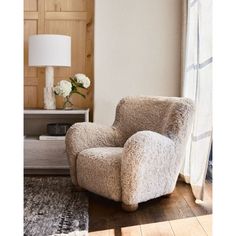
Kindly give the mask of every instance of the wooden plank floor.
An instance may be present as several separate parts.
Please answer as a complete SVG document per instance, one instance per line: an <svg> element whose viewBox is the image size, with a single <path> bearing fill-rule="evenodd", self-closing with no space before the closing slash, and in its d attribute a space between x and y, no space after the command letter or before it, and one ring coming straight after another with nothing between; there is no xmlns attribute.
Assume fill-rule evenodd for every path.
<svg viewBox="0 0 236 236"><path fill-rule="evenodd" d="M212 236L212 215L207 215L203 216L193 217L188 218L162 222L147 224L132 226L126 227L122 227L118 233L118 229L111 229L99 231L90 232L88 236Z"/></svg>
<svg viewBox="0 0 236 236"><path fill-rule="evenodd" d="M120 236L133 235L137 236L142 235L148 236L155 235L174 236L197 235L195 234L185 234L180 231L180 224L178 219L184 219L186 224L196 228L198 236L205 235L211 235L211 218L207 217L199 217L199 216L212 214L212 184L206 180L206 182L204 202L200 204L196 204L189 185L184 183L183 181L178 181L177 185L175 190L169 198L162 197L139 204L139 208L136 212L130 213L124 212L121 208L121 204L96 195L88 192L89 200L89 227L90 235L97 236ZM185 229L189 229L186 225ZM173 230L176 231L174 235Z"/></svg>

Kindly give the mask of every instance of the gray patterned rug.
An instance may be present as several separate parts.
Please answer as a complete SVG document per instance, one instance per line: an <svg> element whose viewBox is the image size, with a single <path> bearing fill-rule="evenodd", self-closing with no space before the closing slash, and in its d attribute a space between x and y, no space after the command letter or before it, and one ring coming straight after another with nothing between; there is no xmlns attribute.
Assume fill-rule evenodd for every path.
<svg viewBox="0 0 236 236"><path fill-rule="evenodd" d="M71 183L70 177L24 177L24 236L45 236L62 234L77 235L87 235L88 225L88 201L86 193L77 191Z"/></svg>

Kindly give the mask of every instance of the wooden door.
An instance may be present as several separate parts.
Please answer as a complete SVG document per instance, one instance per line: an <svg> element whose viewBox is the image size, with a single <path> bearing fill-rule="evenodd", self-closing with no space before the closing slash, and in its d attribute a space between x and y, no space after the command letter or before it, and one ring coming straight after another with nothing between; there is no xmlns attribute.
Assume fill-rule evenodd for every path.
<svg viewBox="0 0 236 236"><path fill-rule="evenodd" d="M31 34L59 34L71 36L72 44L72 56L71 67L67 68L59 67L55 67L55 76L54 80L55 84L62 79L67 79L77 73L84 73L91 79L91 87L84 93L88 93L86 99L83 98L78 95L73 95L73 103L75 107L83 108L87 107L93 110L93 90L94 86L93 75L93 54L94 8L94 0L24 0L24 83L24 104L25 108L43 108L43 95L44 79L45 73L44 68L28 67L28 39ZM57 108L62 107L63 102L61 97L57 97Z"/></svg>

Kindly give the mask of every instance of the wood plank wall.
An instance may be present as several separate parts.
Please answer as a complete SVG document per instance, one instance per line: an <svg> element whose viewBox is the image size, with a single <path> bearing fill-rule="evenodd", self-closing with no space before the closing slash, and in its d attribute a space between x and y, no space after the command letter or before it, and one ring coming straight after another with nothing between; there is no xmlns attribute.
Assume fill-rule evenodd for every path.
<svg viewBox="0 0 236 236"><path fill-rule="evenodd" d="M37 34L60 34L72 36L72 64L70 68L55 68L55 84L62 79L67 79L77 73L85 73L91 80L91 86L89 90L86 99L84 99L78 95L73 95L73 103L76 107L83 108L87 107L91 109L90 115L92 119L93 107L94 83L93 77L94 77L93 69L94 59L93 53L94 43L94 0L24 0L24 108L43 108L43 92L45 72L45 68L28 67L28 39L30 35ZM64 100L60 97L57 97L57 108L61 108Z"/></svg>

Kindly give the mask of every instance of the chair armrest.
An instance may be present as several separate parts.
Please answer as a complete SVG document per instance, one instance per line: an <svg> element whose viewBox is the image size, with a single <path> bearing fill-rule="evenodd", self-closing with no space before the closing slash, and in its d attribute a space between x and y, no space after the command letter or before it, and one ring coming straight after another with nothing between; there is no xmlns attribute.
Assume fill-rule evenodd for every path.
<svg viewBox="0 0 236 236"><path fill-rule="evenodd" d="M135 204L172 192L177 179L176 161L175 143L167 137L155 132L149 131L139 131L130 137L125 143L121 163L121 175L122 197L122 202L129 205L131 204Z"/></svg>
<svg viewBox="0 0 236 236"><path fill-rule="evenodd" d="M72 182L77 186L76 167L76 162L77 156L81 151L89 148L109 146L119 146L119 133L116 128L97 124L88 122L81 123L77 123L71 126L66 135L65 141L66 145L66 150L69 162L70 168L70 173L72 178Z"/></svg>

